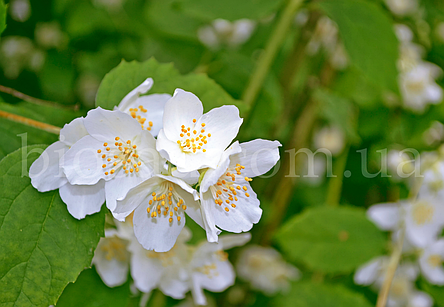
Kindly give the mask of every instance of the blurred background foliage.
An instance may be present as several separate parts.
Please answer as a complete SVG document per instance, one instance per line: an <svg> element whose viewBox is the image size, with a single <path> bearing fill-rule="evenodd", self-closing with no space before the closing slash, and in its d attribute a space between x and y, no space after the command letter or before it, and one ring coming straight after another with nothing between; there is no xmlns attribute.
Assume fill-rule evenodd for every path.
<svg viewBox="0 0 444 307"><path fill-rule="evenodd" d="M224 293L213 295L218 306L263 306L272 304L302 306L370 306L377 300L374 291L353 284L352 273L359 265L390 249L386 236L366 220L364 210L355 208L406 197L408 190L404 182L381 176L367 177L361 172L362 148L368 149L367 171L375 175L381 168L379 150L413 148L419 151L433 151L444 141L444 104L436 102L418 109L406 106L399 84L399 40L395 35L394 24L402 23L412 30L414 42L423 47L422 58L444 69L444 2L440 0L422 0L409 14L397 14L382 0L341 0L305 1L294 16L256 98L245 101L245 91L287 4L285 0L221 0L5 0L8 7L7 26L0 40L0 84L37 98L57 103L40 105L0 92L0 110L20 115L61 127L66 123L93 108L101 80L123 60L143 62L155 57L149 64L169 71L164 80L153 75L155 91L172 93L173 87L187 87L186 74L206 74L230 94L222 101L239 105L245 120L240 132L241 142L255 138L276 139L283 143L281 167L274 177L255 180L253 186L260 196L264 215L261 222L252 229L253 243L271 244L282 251L286 260L296 265L303 273L302 281L295 283L289 294L274 298L249 290L247 284L241 281ZM74 298L82 292L91 301L82 306L114 306L137 305L136 299L129 298L129 283L112 292L100 283L94 270L86 270L79 278L79 283L69 286L60 300L60 306L80 306ZM304 162L298 158L292 165L292 155L284 150L307 147L315 150L320 147L318 143L332 142L339 147L333 161L333 171L338 177L327 179L287 178L290 167L298 167L296 174L303 174ZM21 133L28 132L27 144L48 144L56 141L57 136L0 118L0 158L22 146ZM233 42L225 32L216 42L201 32L217 18L232 22L247 18L251 22L249 36ZM444 306L442 289L420 281L418 287L430 293L438 306ZM173 305L177 302L155 292L148 306ZM120 99L105 96L115 88L103 88L104 96L98 104L115 105ZM175 79L180 84L156 88L156 83ZM192 226L195 240L205 237L201 229ZM221 96L217 91L202 101L212 103ZM319 141L321 130L333 127L339 130L326 130L326 142ZM435 81L443 87L443 79L438 77ZM344 241L337 234L346 232ZM236 249L230 257L236 260ZM351 176L342 176L345 169ZM335 26L323 25L333 21Z"/></svg>

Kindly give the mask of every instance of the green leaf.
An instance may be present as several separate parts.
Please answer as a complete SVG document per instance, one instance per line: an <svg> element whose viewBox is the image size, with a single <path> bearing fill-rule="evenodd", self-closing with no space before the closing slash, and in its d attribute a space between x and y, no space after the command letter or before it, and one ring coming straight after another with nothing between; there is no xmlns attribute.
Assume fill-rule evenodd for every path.
<svg viewBox="0 0 444 307"><path fill-rule="evenodd" d="M340 34L352 63L362 71L366 76L370 80L384 89L398 93L396 62L398 58L398 41L394 33L392 21L383 10L374 3L362 0L325 0L318 3L328 16L336 22L339 28Z"/></svg>
<svg viewBox="0 0 444 307"><path fill-rule="evenodd" d="M202 102L206 111L218 106L233 104L238 106L242 110L246 109L244 105L241 101L234 100L230 95L223 90L221 86L205 75L192 73L187 75L182 75L176 70L172 64L161 64L153 58L143 63L137 62L128 62L122 61L118 66L104 77L98 91L96 101L96 106L100 106L107 109L112 109L132 90L142 83L146 78L150 77L154 79L154 84L148 94L159 93L167 93L172 95L177 87L192 92L197 95Z"/></svg>
<svg viewBox="0 0 444 307"><path fill-rule="evenodd" d="M7 7L4 2L3 0L0 0L0 34L5 30L6 26L6 19Z"/></svg>
<svg viewBox="0 0 444 307"><path fill-rule="evenodd" d="M420 280L420 288L425 291L432 296L433 299L436 306L440 307L444 307L444 288L441 286L432 285L427 282L422 278Z"/></svg>
<svg viewBox="0 0 444 307"><path fill-rule="evenodd" d="M325 284L321 284L310 282L297 282L292 284L292 288L288 295L284 296L278 297L275 306L286 306L309 307L369 307L374 306L367 301L367 299L360 293L354 292L347 288L341 285Z"/></svg>
<svg viewBox="0 0 444 307"><path fill-rule="evenodd" d="M351 101L328 90L324 89L320 89L315 92L314 96L316 100L320 103L320 117L331 123L341 127L344 132L352 143L357 143L361 140L357 132L357 113Z"/></svg>
<svg viewBox="0 0 444 307"><path fill-rule="evenodd" d="M128 282L121 286L112 288L107 287L102 281L100 277L96 272L95 268L82 271L75 283L68 285L63 292L57 303L57 307L76 307L80 306L85 307L119 307L128 305L130 294L129 282Z"/></svg>
<svg viewBox="0 0 444 307"><path fill-rule="evenodd" d="M47 307L55 303L67 284L75 280L80 272L86 267L90 266L94 250L104 229L104 212L98 213L79 221L73 218L68 212L66 206L60 198L57 191L42 193L33 188L27 175L28 168L44 149L44 145L38 145L23 148L5 157L0 163L0 239L0 249L1 253L0 270L0 306L18 306L22 307L33 306Z"/></svg>
<svg viewBox="0 0 444 307"><path fill-rule="evenodd" d="M331 208L327 207L322 207L313 209L309 209L288 221L277 234L276 238L285 253L294 261L302 262L312 270L328 273L350 273L357 267L382 253L385 246L384 236L380 230L366 218L365 212L361 209L348 207Z"/></svg>
<svg viewBox="0 0 444 307"><path fill-rule="evenodd" d="M47 132L2 118L0 118L0 133L2 140L0 143L0 160L8 154L26 145L45 144L56 142L59 136ZM15 104L11 104L0 102L0 110L57 126L61 127L75 118L83 114L79 112L57 107L41 106L26 102L20 102Z"/></svg>
<svg viewBox="0 0 444 307"><path fill-rule="evenodd" d="M180 7L183 8L184 13L202 20L211 21L219 18L233 21L245 18L257 20L258 19L267 17L277 11L278 9L284 1L280 0L276 0L272 1L268 0L229 0L221 1L215 0L211 1L205 0L185 0L180 3Z"/></svg>

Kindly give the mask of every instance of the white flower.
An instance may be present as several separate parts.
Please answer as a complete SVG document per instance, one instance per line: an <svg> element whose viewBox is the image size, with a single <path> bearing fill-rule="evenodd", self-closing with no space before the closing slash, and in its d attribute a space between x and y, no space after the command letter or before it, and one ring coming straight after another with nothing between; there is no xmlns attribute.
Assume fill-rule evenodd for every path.
<svg viewBox="0 0 444 307"><path fill-rule="evenodd" d="M314 140L314 146L318 149L326 149L330 151L334 155L338 155L343 151L345 144L345 136L343 130L337 126L334 125L330 126L326 126L321 129L315 133Z"/></svg>
<svg viewBox="0 0 444 307"><path fill-rule="evenodd" d="M444 191L444 161L438 160L428 166L426 170L423 175L423 179L421 188L419 192L420 196L438 197L442 199Z"/></svg>
<svg viewBox="0 0 444 307"><path fill-rule="evenodd" d="M163 161L155 149L155 140L148 130L142 130L139 123L129 115L120 111L109 111L98 108L88 112L87 117L82 121L89 135L85 136L74 144L64 157L64 161L60 163L69 182L76 185L93 185L101 180L105 181L104 187L107 207L112 211L116 208L116 199L124 197L129 190L144 180L151 177L163 165ZM120 220L122 216L114 216Z"/></svg>
<svg viewBox="0 0 444 307"><path fill-rule="evenodd" d="M162 127L162 121L165 104L172 96L168 94L154 94L143 96L139 95L145 94L150 90L153 84L152 78L147 78L143 83L126 95L115 109L117 109L130 115L140 123L143 129L150 131L153 136L156 137Z"/></svg>
<svg viewBox="0 0 444 307"><path fill-rule="evenodd" d="M411 14L415 12L418 8L418 1L416 0L385 0L385 2L388 7L392 13L399 16L403 16Z"/></svg>
<svg viewBox="0 0 444 307"><path fill-rule="evenodd" d="M414 282L418 276L418 269L414 264L407 262L399 264L392 282L387 302L387 307L430 307L433 305L433 301L430 296L426 293L416 290L414 286ZM384 282L389 263L389 257L383 256L372 260L358 268L354 276L354 282L357 284L367 286L371 285L375 290L379 290L382 286Z"/></svg>
<svg viewBox="0 0 444 307"><path fill-rule="evenodd" d="M143 292L149 292L158 287L163 293L176 299L180 299L184 298L186 293L191 289L194 300L197 305L206 305L206 300L203 289L218 292L222 291L234 283L235 279L235 274L232 265L228 262L227 255L223 250L242 245L249 241L251 237L249 234L222 236L219 244L205 242L196 247L185 244L192 237L190 232L185 226L179 236L175 245L170 251L158 253L146 250L134 240L129 247L132 253L131 262L131 274L138 289Z"/></svg>
<svg viewBox="0 0 444 307"><path fill-rule="evenodd" d="M404 106L407 108L417 112L423 112L428 104L436 104L441 102L443 98L443 90L439 85L435 83L435 79L441 74L441 69L433 63L425 62L421 62L411 69L400 74L399 79L400 88L403 98Z"/></svg>
<svg viewBox="0 0 444 307"><path fill-rule="evenodd" d="M112 287L120 286L126 282L129 269L130 254L127 248L130 242L121 236L118 230L114 229L105 229L105 237L100 239L99 243L95 251L92 263L95 265L96 269L102 280L107 286Z"/></svg>
<svg viewBox="0 0 444 307"><path fill-rule="evenodd" d="M377 204L370 207L367 212L368 217L379 226L379 229L395 231L402 227L405 227L406 237L412 245L423 248L435 241L444 224L444 216L443 207L439 199L430 197L420 197L414 201L404 201L397 203L389 203Z"/></svg>
<svg viewBox="0 0 444 307"><path fill-rule="evenodd" d="M246 42L250 37L255 27L255 22L247 19L243 19L232 22L222 19L215 19L211 25L204 26L198 29L198 37L201 42L208 47L212 49L219 49L221 46L226 45L231 48L234 48Z"/></svg>
<svg viewBox="0 0 444 307"><path fill-rule="evenodd" d="M437 121L433 121L430 126L423 134L423 139L425 143L429 146L435 146L441 143L444 139L444 126L441 122Z"/></svg>
<svg viewBox="0 0 444 307"><path fill-rule="evenodd" d="M405 178L409 177L415 169L414 160L404 151L397 150L392 148L388 153L387 160L387 164L391 174L396 181Z"/></svg>
<svg viewBox="0 0 444 307"><path fill-rule="evenodd" d="M134 210L134 231L138 240L143 247L148 250L153 250L157 252L165 252L170 250L174 245L185 224L185 212L195 221L202 226L202 219L200 206L197 200L198 196L196 191L184 181L178 178L156 174L151 178L130 189L123 200L118 200L115 212L120 215L126 216Z"/></svg>
<svg viewBox="0 0 444 307"><path fill-rule="evenodd" d="M425 248L419 260L419 264L423 275L430 283L438 285L444 285L444 269L442 265L444 258L444 239L440 239L433 243L429 246Z"/></svg>
<svg viewBox="0 0 444 307"><path fill-rule="evenodd" d="M35 39L38 44L43 47L47 49L54 48L62 48L67 45L68 40L67 35L62 32L60 24L56 21L45 23L37 23L35 31Z"/></svg>
<svg viewBox="0 0 444 307"><path fill-rule="evenodd" d="M227 235L221 236L219 243L209 243L207 242L201 243L193 253L188 268L190 276L190 286L194 300L197 305L206 305L206 298L203 291L205 289L214 292L222 292L230 286L234 284L235 280L235 272L232 265L228 260L228 254L223 251L236 246L241 246L247 243L252 238L249 233L235 235Z"/></svg>
<svg viewBox="0 0 444 307"><path fill-rule="evenodd" d="M237 233L250 230L254 223L258 222L261 216L262 212L260 208L260 203L250 185L251 177L262 175L271 169L279 159L279 152L278 147L282 145L277 141L270 141L258 139L252 141L240 144L236 142L225 151L218 165L215 169L208 169L205 174L202 180L200 190L200 196L205 227L207 233L207 237L210 242L217 242L218 231L217 226L224 230Z"/></svg>
<svg viewBox="0 0 444 307"><path fill-rule="evenodd" d="M81 219L88 215L99 212L101 207L105 200L104 185L104 181L100 180L96 184L90 185L74 185L70 184L59 166L59 162L63 159L64 155L69 149L73 145L79 140L88 134L83 123L83 118L78 118L63 127L60 132L60 141L55 142L47 148L37 160L31 165L29 173L32 185L41 192L58 189L62 200L67 204L68 211L74 218Z"/></svg>
<svg viewBox="0 0 444 307"><path fill-rule="evenodd" d="M31 14L31 6L29 0L12 0L10 4L10 14L12 18L16 21L20 22L24 22L28 20Z"/></svg>
<svg viewBox="0 0 444 307"><path fill-rule="evenodd" d="M253 245L243 249L236 266L239 277L250 282L253 288L261 291L268 295L273 295L282 291L288 291L290 288L290 284L289 280L297 280L300 276L300 271L295 267L285 262L280 254L274 249L270 247L264 247Z"/></svg>
<svg viewBox="0 0 444 307"><path fill-rule="evenodd" d="M181 172L190 172L201 168L208 167L216 168L222 154L237 134L242 121L239 115L239 110L234 106L224 106L214 109L203 115L203 107L201 101L193 94L177 88L173 97L166 103L163 118L163 128L159 133L157 140L157 150L168 160L172 163L177 166L177 170Z"/></svg>

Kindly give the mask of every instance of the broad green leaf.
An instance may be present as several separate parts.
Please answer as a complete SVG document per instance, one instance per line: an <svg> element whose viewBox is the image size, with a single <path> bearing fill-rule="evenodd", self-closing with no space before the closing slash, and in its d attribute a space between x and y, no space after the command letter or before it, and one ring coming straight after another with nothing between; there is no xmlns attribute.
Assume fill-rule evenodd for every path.
<svg viewBox="0 0 444 307"><path fill-rule="evenodd" d="M325 0L317 3L325 11L327 15L337 23L340 34L352 63L364 73L367 78L382 88L397 93L398 91L396 62L398 58L398 42L393 30L393 23L384 11L374 3L362 0Z"/></svg>
<svg viewBox="0 0 444 307"><path fill-rule="evenodd" d="M28 307L46 307L55 303L67 284L75 280L80 272L86 267L90 266L94 250L104 229L104 212L98 213L79 221L72 217L56 191L41 193L32 187L27 173L30 166L46 146L40 145L23 148L10 154L0 161L0 274L0 306L5 307L13 306Z"/></svg>
<svg viewBox="0 0 444 307"><path fill-rule="evenodd" d="M146 20L148 21L150 25L158 31L171 37L182 39L197 41L197 32L202 23L199 21L191 17L184 14L183 13L177 0L152 0L146 2L145 9Z"/></svg>
<svg viewBox="0 0 444 307"><path fill-rule="evenodd" d="M369 307L374 306L360 293L355 292L341 285L327 284L308 282L297 282L292 284L292 288L288 295L278 297L276 306L286 306L309 307Z"/></svg>
<svg viewBox="0 0 444 307"><path fill-rule="evenodd" d="M324 119L331 123L341 127L344 132L352 143L357 143L360 139L357 133L357 113L355 108L351 101L328 90L324 89L320 89L315 92L314 96L320 105L320 116Z"/></svg>
<svg viewBox="0 0 444 307"><path fill-rule="evenodd" d="M87 269L82 272L74 283L67 286L63 292L57 303L56 307L120 307L128 305L130 294L129 281L123 285L118 287L110 288L103 283L100 277L96 272L95 268Z"/></svg>
<svg viewBox="0 0 444 307"><path fill-rule="evenodd" d="M107 109L112 109L132 90L142 83L146 78L150 77L154 79L154 84L152 88L147 94L160 93L167 93L172 95L177 87L192 92L197 95L202 102L206 111L218 106L233 104L239 106L241 111L245 108L242 102L235 100L227 93L223 90L221 86L205 75L192 73L187 75L182 75L174 68L172 64L160 64L153 58L145 62L128 62L122 61L118 66L104 77L98 91L96 101L96 106L100 106Z"/></svg>
<svg viewBox="0 0 444 307"><path fill-rule="evenodd" d="M240 1L236 0L227 0L223 1L213 0L185 0L180 2L180 8L183 8L184 13L202 20L211 21L219 18L233 21L245 18L257 20L258 19L267 17L277 11L277 10L284 1L280 0L276 0L272 1L268 0L244 0Z"/></svg>
<svg viewBox="0 0 444 307"><path fill-rule="evenodd" d="M4 2L4 0L0 0L0 34L5 30L6 26L6 19L7 7Z"/></svg>
<svg viewBox="0 0 444 307"><path fill-rule="evenodd" d="M8 154L26 145L45 144L49 144L57 141L58 136L51 133L47 132L2 118L0 118L0 133L1 137L0 148L0 159L1 159ZM22 102L11 104L0 102L0 110L25 117L42 122L51 124L60 127L69 122L76 117L81 116L82 113L59 107L41 106L26 102Z"/></svg>
<svg viewBox="0 0 444 307"><path fill-rule="evenodd" d="M303 263L312 270L328 273L349 273L362 264L379 255L384 251L385 241L383 233L372 223L367 219L364 211L358 208L346 207L331 208L327 207L321 207L313 209L309 209L288 221L277 234L276 238L279 244L290 259Z"/></svg>

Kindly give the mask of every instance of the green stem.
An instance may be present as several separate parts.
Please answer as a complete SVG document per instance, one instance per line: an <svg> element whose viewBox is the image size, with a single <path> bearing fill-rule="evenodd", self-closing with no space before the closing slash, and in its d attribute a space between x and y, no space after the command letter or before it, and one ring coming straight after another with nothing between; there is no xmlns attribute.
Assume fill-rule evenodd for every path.
<svg viewBox="0 0 444 307"><path fill-rule="evenodd" d="M255 70L251 77L247 87L244 92L242 98L245 103L253 109L255 101L260 90L277 53L294 18L296 12L304 0L289 0L289 1L278 21L276 27L271 35L263 53L261 55Z"/></svg>
<svg viewBox="0 0 444 307"><path fill-rule="evenodd" d="M332 206L337 206L339 205L342 189L344 174L345 169L349 151L349 147L347 146L342 154L336 159L333 169L333 173L337 177L331 177L329 181L327 194L326 199L326 204Z"/></svg>

